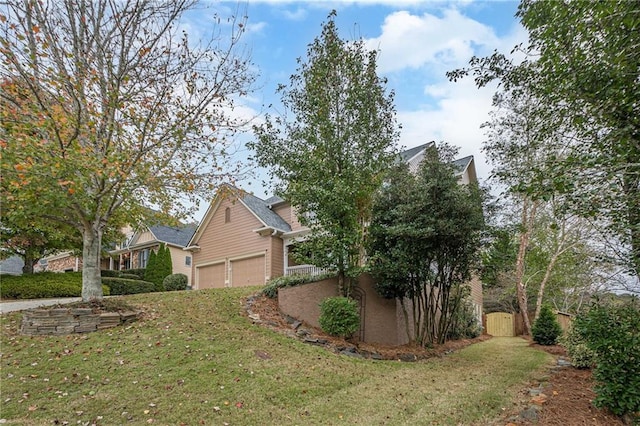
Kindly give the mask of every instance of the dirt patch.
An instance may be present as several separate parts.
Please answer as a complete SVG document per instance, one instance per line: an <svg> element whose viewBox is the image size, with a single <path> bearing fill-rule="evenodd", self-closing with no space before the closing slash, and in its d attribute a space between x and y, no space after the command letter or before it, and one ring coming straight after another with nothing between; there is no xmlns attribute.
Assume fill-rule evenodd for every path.
<svg viewBox="0 0 640 426"><path fill-rule="evenodd" d="M562 366L562 361L560 364L551 369L548 379L545 383L531 383L532 387L539 386L544 397L537 400L542 400L541 408L537 413L537 419L523 419L520 414L516 420L513 415L505 417L504 424L552 426L616 426L625 424L622 419L606 410L598 409L591 404L595 396L593 389L594 383L591 369L579 369L569 366ZM531 343L530 346L547 352L555 356L557 360L567 359L567 355L564 347L558 345L546 346ZM525 406L533 401L537 397L532 397L529 388L521 392L520 397L521 403Z"/></svg>

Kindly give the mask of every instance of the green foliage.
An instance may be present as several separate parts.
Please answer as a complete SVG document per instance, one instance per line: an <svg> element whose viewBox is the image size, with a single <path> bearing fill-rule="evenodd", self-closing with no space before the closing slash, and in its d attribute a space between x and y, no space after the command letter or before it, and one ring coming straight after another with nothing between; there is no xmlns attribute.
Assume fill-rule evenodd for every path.
<svg viewBox="0 0 640 426"><path fill-rule="evenodd" d="M277 277L270 280L265 286L261 293L270 298L274 299L277 297L279 288L289 287L320 281L326 279L335 277L335 274L329 273L318 275L309 275L299 274Z"/></svg>
<svg viewBox="0 0 640 426"><path fill-rule="evenodd" d="M135 275L141 280L146 280L145 274L146 275L147 270L144 268L136 268L132 269L129 269L121 271L119 271L123 274Z"/></svg>
<svg viewBox="0 0 640 426"><path fill-rule="evenodd" d="M557 320L556 316L549 305L543 305L539 316L532 326L532 337L534 342L543 345L555 345L558 339L562 334L562 329Z"/></svg>
<svg viewBox="0 0 640 426"><path fill-rule="evenodd" d="M596 383L594 405L608 409L619 416L640 411L640 305L636 299L622 304L608 304L596 303L585 313L580 314L574 321L573 326L578 336L586 341L587 347L596 354L597 363L593 373Z"/></svg>
<svg viewBox="0 0 640 426"><path fill-rule="evenodd" d="M570 327L568 331L559 339L559 343L564 346L571 360L573 366L577 368L592 368L596 363L596 353L589 348L586 340L578 333L574 327Z"/></svg>
<svg viewBox="0 0 640 426"><path fill-rule="evenodd" d="M320 313L319 322L323 331L333 336L348 338L359 329L360 321L358 310L358 304L352 299L340 296L324 299L320 305Z"/></svg>
<svg viewBox="0 0 640 426"><path fill-rule="evenodd" d="M447 333L447 340L471 339L480 336L482 333L482 325L479 323L474 311L472 302L465 298L453 313L451 317L451 325Z"/></svg>
<svg viewBox="0 0 640 426"><path fill-rule="evenodd" d="M80 297L82 289L82 272L59 273L49 272L40 273L17 276L2 276L0 283L0 297L7 299L32 299L62 297ZM103 286L103 291L105 295L109 295L109 287Z"/></svg>
<svg viewBox="0 0 640 426"><path fill-rule="evenodd" d="M488 250L482 256L482 266L480 274L480 278L484 286L490 288L504 285L501 281L501 275L513 271L515 267L517 251L518 249L516 242L516 233L512 230L501 228L495 228L491 234L491 242Z"/></svg>
<svg viewBox="0 0 640 426"><path fill-rule="evenodd" d="M103 284L109 287L111 295L120 295L144 293L148 293L157 291L154 283L146 281L120 278L105 277L101 279Z"/></svg>
<svg viewBox="0 0 640 426"><path fill-rule="evenodd" d="M118 277L121 275L121 271L115 270L101 270L101 277Z"/></svg>
<svg viewBox="0 0 640 426"><path fill-rule="evenodd" d="M306 62L300 59L297 74L291 75L289 86L281 85L279 89L284 106L293 113L290 119L285 116L266 116L264 125L253 128L258 140L249 146L256 151L255 158L260 166L269 168L271 176L277 178L276 192L295 206L300 222L311 229L311 235L299 244L296 260L301 263L308 263L337 272L339 285L343 284L343 293L348 294L350 279L358 276L363 265L366 225L370 220L373 196L382 183L386 171L395 160L394 144L398 136L392 93L387 93L385 88L386 80L376 75L377 51L366 51L363 40L348 42L340 39L334 19L336 14L332 11L323 27L321 35L308 46Z"/></svg>
<svg viewBox="0 0 640 426"><path fill-rule="evenodd" d="M164 278L163 282L163 286L166 291L178 291L187 289L188 282L188 278L185 274L179 273L171 274Z"/></svg>
<svg viewBox="0 0 640 426"><path fill-rule="evenodd" d="M229 161L227 136L234 133L243 123L241 118L230 114L233 104L249 92L254 81L253 66L243 50L235 49L247 27L243 17L210 23L212 37L193 50L189 40L175 29L181 17L194 7L194 2L126 2L95 0L90 7L78 7L73 0L61 0L45 4L41 2L7 3L0 28L3 85L0 108L3 139L3 157L0 168L3 202L9 198L23 209L19 214L76 224L82 233L84 268L83 299L102 298L99 269L103 232L112 224L143 215L147 205L153 205L164 211L188 209L188 203L204 195L211 196L220 181L229 179L236 171ZM68 61L82 50L82 61ZM184 94L176 95L175 87L184 87Z"/></svg>
<svg viewBox="0 0 640 426"><path fill-rule="evenodd" d="M420 344L443 343L454 315L465 293L457 289L471 278L471 269L477 263L481 231L485 228L482 207L483 196L477 185L459 185L452 163L456 151L444 144L438 148L434 148L427 153L416 176L412 175L404 164L391 174L376 200L370 230L369 254L371 271L376 279L376 291L385 298L409 299L413 301L415 323L413 338ZM418 310L425 315L417 315Z"/></svg>
<svg viewBox="0 0 640 426"><path fill-rule="evenodd" d="M171 275L173 270L170 250L163 242L158 248L157 253L152 250L149 256L145 274L145 280L156 284L156 291L164 291L163 281L167 276Z"/></svg>

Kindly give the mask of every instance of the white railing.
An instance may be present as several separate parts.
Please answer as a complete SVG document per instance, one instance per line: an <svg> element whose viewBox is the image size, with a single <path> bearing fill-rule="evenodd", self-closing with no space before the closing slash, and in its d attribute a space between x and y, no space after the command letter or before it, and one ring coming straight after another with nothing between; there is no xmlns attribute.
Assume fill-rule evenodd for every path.
<svg viewBox="0 0 640 426"><path fill-rule="evenodd" d="M305 275L316 276L321 275L327 272L327 270L313 265L298 265L294 266L288 267L285 270L285 276L296 275Z"/></svg>

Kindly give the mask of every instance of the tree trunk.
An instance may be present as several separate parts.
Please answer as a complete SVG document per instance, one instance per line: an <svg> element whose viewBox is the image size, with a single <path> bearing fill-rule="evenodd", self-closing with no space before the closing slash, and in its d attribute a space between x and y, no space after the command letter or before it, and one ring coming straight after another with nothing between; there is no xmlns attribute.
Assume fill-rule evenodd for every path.
<svg viewBox="0 0 640 426"><path fill-rule="evenodd" d="M34 273L34 269L35 259L30 254L26 253L23 257L24 264L22 268L23 275L24 274L32 274Z"/></svg>
<svg viewBox="0 0 640 426"><path fill-rule="evenodd" d="M82 278L83 282L82 289L82 297L83 301L100 300L103 298L103 294L101 282L100 262L102 233L102 229L97 224L91 224L91 226L83 228L83 257Z"/></svg>
<svg viewBox="0 0 640 426"><path fill-rule="evenodd" d="M561 252L557 251L555 252L546 268L545 274L540 284L537 297L536 304L536 308L535 312L534 321L538 319L541 310L544 293L546 285L551 275L553 269Z"/></svg>
<svg viewBox="0 0 640 426"><path fill-rule="evenodd" d="M531 335L531 325L528 314L528 303L526 291L526 286L523 280L524 275L525 259L526 253L529 243L530 236L534 223L537 207L537 202L528 200L526 197L523 202L521 223L522 227L516 264L516 282L517 296L520 312L523 318L524 328L525 335Z"/></svg>

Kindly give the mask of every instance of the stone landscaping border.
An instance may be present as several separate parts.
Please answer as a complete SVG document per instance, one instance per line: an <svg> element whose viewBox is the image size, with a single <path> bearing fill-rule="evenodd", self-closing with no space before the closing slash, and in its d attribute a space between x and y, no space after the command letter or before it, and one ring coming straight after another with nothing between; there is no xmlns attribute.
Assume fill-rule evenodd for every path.
<svg viewBox="0 0 640 426"><path fill-rule="evenodd" d="M54 308L52 309L32 309L23 311L23 316L20 331L21 334L28 335L63 335L77 333L86 333L113 327L138 320L140 312L129 311L119 312L96 313L90 308Z"/></svg>

